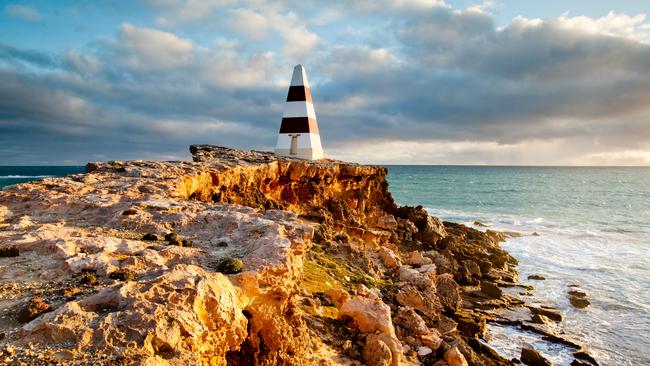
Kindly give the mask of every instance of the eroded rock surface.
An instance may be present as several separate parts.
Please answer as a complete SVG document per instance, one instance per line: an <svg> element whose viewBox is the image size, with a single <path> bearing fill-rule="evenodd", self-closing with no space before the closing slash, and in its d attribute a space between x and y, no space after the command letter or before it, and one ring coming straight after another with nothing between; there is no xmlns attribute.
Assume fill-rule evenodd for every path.
<svg viewBox="0 0 650 366"><path fill-rule="evenodd" d="M325 160L317 162L275 157L272 153L243 151L204 145L190 147L194 162L115 162L87 164L87 173L11 186L0 192L0 252L11 254L0 257L1 345L13 351L0 357L8 364L33 364L250 365L373 364L501 365L511 364L475 339L484 335L487 310L517 303L498 289L516 282L515 259L498 246L505 234L488 230L484 232L433 218L421 207L397 207L388 190L385 168ZM20 309L33 309L28 318L21 318Z"/></svg>

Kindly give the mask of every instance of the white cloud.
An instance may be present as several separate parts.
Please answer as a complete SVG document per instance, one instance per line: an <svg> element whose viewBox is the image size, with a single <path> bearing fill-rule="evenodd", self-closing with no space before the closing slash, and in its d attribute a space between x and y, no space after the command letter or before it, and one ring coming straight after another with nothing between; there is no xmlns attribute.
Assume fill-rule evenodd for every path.
<svg viewBox="0 0 650 366"><path fill-rule="evenodd" d="M117 47L123 51L124 60L120 60L132 69L142 69L151 70L172 68L189 64L192 59L193 44L192 41L178 37L171 33L148 28L137 27L128 23L124 23L121 27L116 41Z"/></svg>
<svg viewBox="0 0 650 366"><path fill-rule="evenodd" d="M522 26L536 27L545 24L549 24L570 31L585 34L594 34L621 37L647 43L650 43L650 23L646 22L647 14L639 14L632 16L611 11L606 15L599 18L594 18L586 16L569 16L568 12L558 18L545 21L538 19L529 19L520 16L516 18L513 23Z"/></svg>
<svg viewBox="0 0 650 366"><path fill-rule="evenodd" d="M267 38L270 27L269 22L265 16L251 9L241 8L231 9L230 12L233 17L230 21L231 22L231 26L237 33L247 35L248 37L258 41Z"/></svg>
<svg viewBox="0 0 650 366"><path fill-rule="evenodd" d="M18 18L29 21L37 21L43 18L42 14L36 9L32 7L26 5L12 4L7 4L4 9L5 14Z"/></svg>

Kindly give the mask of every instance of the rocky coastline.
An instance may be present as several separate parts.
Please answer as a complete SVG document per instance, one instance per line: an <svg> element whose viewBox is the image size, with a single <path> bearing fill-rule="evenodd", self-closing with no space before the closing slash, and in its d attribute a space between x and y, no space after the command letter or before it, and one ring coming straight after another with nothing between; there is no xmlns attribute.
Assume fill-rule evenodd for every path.
<svg viewBox="0 0 650 366"><path fill-rule="evenodd" d="M431 217L422 207L397 206L389 191L385 168L328 160L315 162L279 157L267 152L243 151L208 145L191 145L192 161L158 162L136 161L87 164L87 173L8 186L0 194L0 364L23 365L396 365L542 365L551 364L532 349L524 347L520 359L505 359L489 347L488 323L512 325L575 350L572 366L598 364L581 346L557 331L555 325L564 319L556 310L531 306L521 299L532 288L518 284L517 261L498 245L512 233L481 230ZM587 306L589 302L576 290L576 304Z"/></svg>

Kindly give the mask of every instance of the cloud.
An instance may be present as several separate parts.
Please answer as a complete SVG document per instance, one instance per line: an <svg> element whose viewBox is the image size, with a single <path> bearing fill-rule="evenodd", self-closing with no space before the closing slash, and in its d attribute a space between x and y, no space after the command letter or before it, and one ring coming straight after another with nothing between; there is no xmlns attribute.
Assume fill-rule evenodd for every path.
<svg viewBox="0 0 650 366"><path fill-rule="evenodd" d="M0 158L7 162L44 161L58 145L60 160L94 160L97 155L110 159L187 157L187 144L212 143L244 148L271 149L275 140L293 64L301 62L307 66L324 147L332 157L369 162L475 164L647 164L650 136L650 46L645 35L650 27L643 16L611 13L599 18L563 15L554 19L517 18L498 27L486 1L481 8L455 9L441 1L406 1L362 2L346 9L347 3L334 1L326 7L303 2L245 2L213 1L202 3L168 0L155 2L156 15L170 21L159 28L129 23L117 24L113 37L95 42L92 47L46 52L0 42ZM28 144L35 147L31 154L17 157L1 151L14 151ZM331 10L348 9L333 16Z"/></svg>
<svg viewBox="0 0 650 366"><path fill-rule="evenodd" d="M42 14L36 9L32 7L26 5L14 4L9 4L5 6L4 11L5 14L13 17L28 21L34 22L43 19Z"/></svg>
<svg viewBox="0 0 650 366"><path fill-rule="evenodd" d="M138 27L129 23L125 23L120 27L120 31L114 44L115 48L123 57L120 61L130 68L152 70L150 69L162 70L190 64L192 57L192 51L194 46L192 41L178 37L171 33L149 28Z"/></svg>

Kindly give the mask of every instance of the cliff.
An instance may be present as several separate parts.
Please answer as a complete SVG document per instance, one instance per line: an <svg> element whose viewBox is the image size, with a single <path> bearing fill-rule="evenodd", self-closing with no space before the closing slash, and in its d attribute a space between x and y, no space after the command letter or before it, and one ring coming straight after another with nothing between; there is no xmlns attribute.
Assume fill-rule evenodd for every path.
<svg viewBox="0 0 650 366"><path fill-rule="evenodd" d="M486 321L499 318L498 310L522 303L504 293L499 286L516 286L515 260L497 245L507 234L473 229L429 216L422 207L398 207L390 196L385 168L332 161L314 162L285 158L262 152L249 152L204 145L190 147L194 162L115 162L87 164L87 173L11 186L0 192L0 308L5 309L0 322L0 341L4 349L1 361L10 364L274 365L433 364L440 366L512 364L477 339L485 335Z"/></svg>

